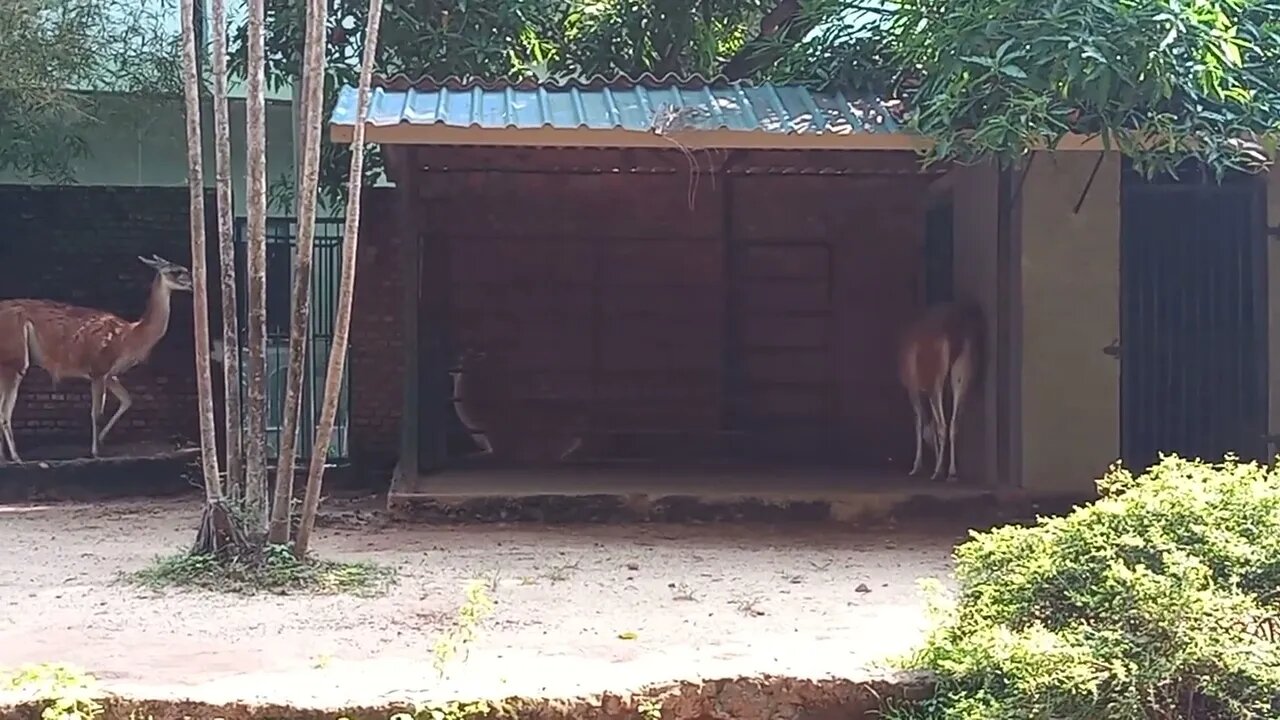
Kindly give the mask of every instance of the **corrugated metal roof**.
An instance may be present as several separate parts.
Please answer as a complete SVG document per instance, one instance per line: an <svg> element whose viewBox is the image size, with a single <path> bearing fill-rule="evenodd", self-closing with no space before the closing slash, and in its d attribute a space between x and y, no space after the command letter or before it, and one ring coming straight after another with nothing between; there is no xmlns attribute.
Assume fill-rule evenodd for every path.
<svg viewBox="0 0 1280 720"><path fill-rule="evenodd" d="M898 106L873 99L851 98L840 92L818 93L800 86L749 83L699 77L656 77L646 74L638 77L594 78L563 83L459 78L410 80L402 76L376 81L367 122L372 127L407 125L488 129L622 130L657 134L707 130L809 135L847 135L855 133L894 133L901 128ZM356 111L356 88L342 87L330 122L336 126L354 126Z"/></svg>

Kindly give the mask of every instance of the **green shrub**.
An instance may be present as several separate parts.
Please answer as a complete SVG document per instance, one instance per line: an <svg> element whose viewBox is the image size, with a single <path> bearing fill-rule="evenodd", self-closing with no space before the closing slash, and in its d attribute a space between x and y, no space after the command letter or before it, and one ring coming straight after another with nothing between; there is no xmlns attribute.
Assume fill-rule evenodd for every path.
<svg viewBox="0 0 1280 720"><path fill-rule="evenodd" d="M957 593L923 647L904 664L937 675L940 691L927 703L895 708L888 716L900 720L1232 720L1280 718L1280 485L1280 472L1230 459L1217 465L1167 458L1140 477L1115 468L1099 483L1100 499L1065 516L978 533L956 550Z"/></svg>

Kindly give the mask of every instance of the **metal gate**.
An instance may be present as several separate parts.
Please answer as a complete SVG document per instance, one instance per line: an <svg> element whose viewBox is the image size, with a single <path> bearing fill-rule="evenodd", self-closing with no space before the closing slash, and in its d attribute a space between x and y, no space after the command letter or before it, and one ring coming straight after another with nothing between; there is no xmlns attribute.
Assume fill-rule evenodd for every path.
<svg viewBox="0 0 1280 720"><path fill-rule="evenodd" d="M1160 452L1217 462L1228 452L1246 459L1262 458L1265 447L1267 382L1266 229L1264 186L1254 177L1232 177L1219 184L1194 169L1180 172L1179 181L1166 177L1147 181L1126 166L1122 180L1121 281L1121 452L1126 465L1137 472L1157 461Z"/></svg>
<svg viewBox="0 0 1280 720"><path fill-rule="evenodd" d="M341 218L316 219L313 255L310 320L297 449L299 461L310 456L323 393L332 336L341 267L343 222ZM267 385L267 453L272 460L277 457L283 422L283 406L287 382L292 285L297 226L295 218L267 218L266 229L267 251L267 336L266 363ZM242 369L247 363L247 352L243 344L247 338L247 291L246 218L239 217L235 225L236 274ZM327 455L330 461L348 458L348 425L349 389L348 376L344 374L332 437ZM247 390L247 380L242 376L242 400Z"/></svg>

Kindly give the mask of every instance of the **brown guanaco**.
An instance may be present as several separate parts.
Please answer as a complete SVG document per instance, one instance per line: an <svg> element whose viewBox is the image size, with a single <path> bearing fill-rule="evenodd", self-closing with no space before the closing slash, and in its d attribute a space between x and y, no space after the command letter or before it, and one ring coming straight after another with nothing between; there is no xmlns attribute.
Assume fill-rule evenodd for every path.
<svg viewBox="0 0 1280 720"><path fill-rule="evenodd" d="M23 378L32 364L45 369L56 383L65 378L87 378L91 385L91 456L98 457L100 444L131 404L130 396L118 377L147 360L153 348L167 332L170 315L170 299L174 291L192 291L192 279L187 269L154 255L139 259L156 272L145 309L138 321L128 321L110 312L43 299L16 299L0 301L0 428L11 459L20 462L12 434L12 415ZM118 400L118 408L100 432L98 426L108 391Z"/></svg>
<svg viewBox="0 0 1280 720"><path fill-rule="evenodd" d="M931 306L904 331L899 349L898 364L899 378L909 397L914 414L916 450L911 475L917 475L922 468L924 444L928 444L934 455L935 464L932 476L936 481L942 474L944 453L949 453L948 482L957 480L955 449L957 427L964 405L982 372L982 347L985 329L981 308L970 302L948 302ZM949 413L944 401L949 388L951 399Z"/></svg>

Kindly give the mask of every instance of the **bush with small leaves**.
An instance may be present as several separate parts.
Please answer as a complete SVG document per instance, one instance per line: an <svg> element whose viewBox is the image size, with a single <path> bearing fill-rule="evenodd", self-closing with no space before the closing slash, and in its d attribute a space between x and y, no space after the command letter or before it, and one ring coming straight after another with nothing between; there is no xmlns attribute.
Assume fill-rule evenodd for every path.
<svg viewBox="0 0 1280 720"><path fill-rule="evenodd" d="M956 550L957 591L925 645L904 664L937 675L939 692L927 702L894 708L888 717L897 720L1005 720L1029 718L1064 720L1248 720L1280 717L1280 471L1232 460L1212 465L1170 457L1138 477L1116 467L1099 483L1100 499L1065 516L1040 520L1033 526L1009 526L977 534Z"/></svg>

